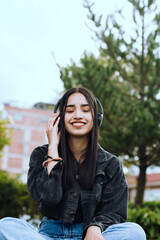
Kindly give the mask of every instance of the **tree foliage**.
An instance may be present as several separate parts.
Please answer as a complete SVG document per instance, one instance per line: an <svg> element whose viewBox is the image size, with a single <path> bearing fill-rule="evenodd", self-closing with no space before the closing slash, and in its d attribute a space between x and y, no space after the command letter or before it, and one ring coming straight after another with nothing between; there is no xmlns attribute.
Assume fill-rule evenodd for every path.
<svg viewBox="0 0 160 240"><path fill-rule="evenodd" d="M60 68L61 78L64 83L64 87L67 89L73 86L81 85L90 89L101 101L104 107L104 120L101 131L101 141L103 146L108 150L119 155L128 156L127 161L139 167L139 174L137 188L136 204L142 204L146 178L146 169L151 165L160 165L160 101L158 95L160 92L160 58L159 54L160 44L160 15L157 9L156 1L138 0L129 0L128 3L132 10L131 26L133 30L130 32L124 28L123 22L119 21L119 16L126 21L122 9L116 12L112 15L106 16L105 25L102 16L97 16L93 11L93 4L85 0L85 6L88 10L88 18L94 25L94 34L100 44L100 54L98 58L85 53L78 66L74 61L70 66Z"/></svg>
<svg viewBox="0 0 160 240"><path fill-rule="evenodd" d="M10 131L8 127L7 128L8 120L5 120L1 118L1 112L0 114L0 153L6 144L7 146L10 142Z"/></svg>
<svg viewBox="0 0 160 240"><path fill-rule="evenodd" d="M1 208L0 213L0 218L7 217L7 216L14 217L20 217L24 215L29 215L31 220L32 219L38 217L39 219L39 216L37 208L37 203L32 200L31 198L26 184L22 183L19 179L13 176L11 176L7 173L3 171L0 171L0 204Z"/></svg>

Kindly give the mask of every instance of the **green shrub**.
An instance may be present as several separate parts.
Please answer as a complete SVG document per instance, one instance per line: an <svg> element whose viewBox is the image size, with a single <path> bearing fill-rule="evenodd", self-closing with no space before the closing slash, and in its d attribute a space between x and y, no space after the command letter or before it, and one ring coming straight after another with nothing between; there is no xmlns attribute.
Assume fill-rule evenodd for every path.
<svg viewBox="0 0 160 240"><path fill-rule="evenodd" d="M144 202L143 203L142 208L146 207L149 208L154 211L156 209L160 209L160 201L146 201Z"/></svg>
<svg viewBox="0 0 160 240"><path fill-rule="evenodd" d="M148 202L144 203L144 205L146 207L140 208L141 207L135 208L134 209L132 204L129 204L128 215L128 222L134 222L139 224L144 230L146 234L147 238L147 240L159 240L160 238L160 214L159 201L158 203L152 202Z"/></svg>
<svg viewBox="0 0 160 240"><path fill-rule="evenodd" d="M15 177L11 177L8 173L0 170L0 204L1 208L0 213L0 218L11 216L9 217L20 217L24 215L28 215L29 219L38 218L41 216L38 212L37 206L38 204L34 201L31 198L26 184L22 183L19 179Z"/></svg>

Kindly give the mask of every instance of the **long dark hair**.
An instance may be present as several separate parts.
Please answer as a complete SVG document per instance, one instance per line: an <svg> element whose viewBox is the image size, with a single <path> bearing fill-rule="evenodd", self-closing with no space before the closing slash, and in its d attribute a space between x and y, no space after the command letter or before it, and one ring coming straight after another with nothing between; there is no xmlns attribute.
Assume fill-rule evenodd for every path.
<svg viewBox="0 0 160 240"><path fill-rule="evenodd" d="M87 149L86 150L84 156L84 160L81 164L79 175L79 179L78 180L81 187L85 189L92 189L95 177L96 165L97 157L98 135L98 131L97 110L97 106L96 99L92 93L87 89L82 87L77 87L79 88L72 88L67 91L63 96L60 101L59 107L61 119L60 123L61 137L59 147L59 152L60 156L64 159L63 176L63 187L66 188L72 186L72 185L75 180L75 163L74 158L69 148L67 137L68 134L65 128L64 117L66 107L69 96L74 93L80 93L84 95L87 101L90 106L93 120L93 127L90 133L90 137Z"/></svg>

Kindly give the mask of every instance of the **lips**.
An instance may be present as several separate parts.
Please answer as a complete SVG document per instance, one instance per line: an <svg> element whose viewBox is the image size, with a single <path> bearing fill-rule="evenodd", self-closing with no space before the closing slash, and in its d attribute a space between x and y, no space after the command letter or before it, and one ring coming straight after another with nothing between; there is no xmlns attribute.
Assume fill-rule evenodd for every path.
<svg viewBox="0 0 160 240"><path fill-rule="evenodd" d="M85 125L87 123L80 121L76 121L71 123L72 125L72 126L76 127L80 127Z"/></svg>

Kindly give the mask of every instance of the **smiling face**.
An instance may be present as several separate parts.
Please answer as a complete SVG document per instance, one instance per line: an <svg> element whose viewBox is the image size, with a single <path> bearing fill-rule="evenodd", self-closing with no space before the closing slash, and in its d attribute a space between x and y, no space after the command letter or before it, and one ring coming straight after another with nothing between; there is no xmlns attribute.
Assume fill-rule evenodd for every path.
<svg viewBox="0 0 160 240"><path fill-rule="evenodd" d="M80 137L88 135L88 133L92 130L93 126L93 120L90 107L84 95L78 92L71 94L68 99L65 112L64 119L66 131L68 132L70 136L80 136Z"/></svg>

